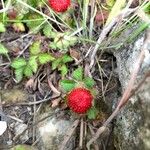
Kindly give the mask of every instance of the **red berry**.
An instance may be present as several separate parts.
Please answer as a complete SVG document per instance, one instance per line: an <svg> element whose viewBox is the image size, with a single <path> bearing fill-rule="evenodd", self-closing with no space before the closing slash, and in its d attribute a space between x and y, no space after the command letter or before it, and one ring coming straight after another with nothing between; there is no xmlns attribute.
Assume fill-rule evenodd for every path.
<svg viewBox="0 0 150 150"><path fill-rule="evenodd" d="M77 88L75 89L74 89L68 94L67 99L67 103L71 110L77 113L81 114L86 113L88 109L92 106L92 103L93 97L90 91L84 88Z"/></svg>
<svg viewBox="0 0 150 150"><path fill-rule="evenodd" d="M65 12L68 8L70 5L70 0L49 0L49 4L52 9L57 12Z"/></svg>

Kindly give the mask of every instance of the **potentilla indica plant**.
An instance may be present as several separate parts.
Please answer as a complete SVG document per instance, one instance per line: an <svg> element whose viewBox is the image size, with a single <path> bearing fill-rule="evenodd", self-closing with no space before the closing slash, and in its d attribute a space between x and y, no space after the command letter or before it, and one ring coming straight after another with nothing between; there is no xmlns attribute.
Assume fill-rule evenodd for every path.
<svg viewBox="0 0 150 150"><path fill-rule="evenodd" d="M62 88L66 93L66 101L67 105L70 109L73 112L77 114L83 114L87 115L89 119L95 119L98 113L98 110L95 108L94 103L94 99L96 95L96 89L94 88L95 84L95 82L92 78L88 77L84 77L83 74L83 69L82 67L78 67L72 74L72 80L63 79L60 83Z"/></svg>

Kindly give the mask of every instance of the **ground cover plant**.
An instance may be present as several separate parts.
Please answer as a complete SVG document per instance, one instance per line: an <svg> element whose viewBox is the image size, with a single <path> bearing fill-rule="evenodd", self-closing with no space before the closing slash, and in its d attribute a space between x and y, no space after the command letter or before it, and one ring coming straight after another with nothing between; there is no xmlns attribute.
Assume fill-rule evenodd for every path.
<svg viewBox="0 0 150 150"><path fill-rule="evenodd" d="M111 93L118 84L118 80L114 73L115 59L112 51L118 50L129 43L134 42L137 37L144 31L150 27L150 2L147 0L131 0L127 1L123 0L106 0L102 1L92 0L18 0L1 0L0 3L0 91L0 125L2 128L0 136L7 137L1 140L3 150L16 145L21 144L25 144L38 147L36 144L38 140L35 134L30 135L30 138L25 142L20 142L19 138L25 131L35 127L39 123L44 119L39 120L37 114L42 112L47 107L57 109L61 112L69 113L75 120L70 134L64 138L59 148L63 150L74 133L79 128L80 134L77 134L76 143L75 147L82 149L105 149L106 146L108 150L114 149L113 141L105 142L99 145L96 141L103 132L105 132L109 125L112 120L135 92L132 92L134 85L129 82L129 88L124 94L126 97L121 100L114 113L111 106L107 106L107 94ZM23 90L28 92L29 98L18 100L18 97L9 102L3 97L3 90L15 89L16 86ZM14 130L10 125L19 120L28 125L26 129L13 138ZM14 106L18 106L15 117L11 117L8 113L14 113ZM131 79L135 80L139 67L137 67ZM13 139L11 144L6 144L12 138L8 139L9 134ZM21 118L20 112L25 112L25 117ZM90 132L90 138L85 136L85 132ZM24 145L16 150L25 149ZM125 34L128 30L130 35Z"/></svg>

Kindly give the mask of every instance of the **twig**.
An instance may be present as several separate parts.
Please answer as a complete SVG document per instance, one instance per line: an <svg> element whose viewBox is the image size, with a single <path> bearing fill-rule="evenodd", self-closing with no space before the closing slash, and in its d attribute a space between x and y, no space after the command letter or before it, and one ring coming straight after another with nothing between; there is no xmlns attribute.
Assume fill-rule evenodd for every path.
<svg viewBox="0 0 150 150"><path fill-rule="evenodd" d="M75 131L78 125L80 120L78 119L76 120L75 120L71 128L72 129L67 130L70 132L67 132L67 134L65 138L60 146L59 150L65 150L66 145L69 140Z"/></svg>
<svg viewBox="0 0 150 150"><path fill-rule="evenodd" d="M80 129L80 135L79 148L82 149L83 147L83 139L84 125L83 118L81 118Z"/></svg>
<svg viewBox="0 0 150 150"><path fill-rule="evenodd" d="M144 42L144 44L142 48L138 59L136 63L135 64L134 70L133 71L131 75L131 77L128 83L128 85L124 93L123 94L123 95L117 106L117 107L111 115L106 121L103 125L103 126L98 129L95 136L87 143L87 146L88 150L90 149L90 145L95 141L96 141L99 136L105 131L108 125L112 120L119 112L124 105L128 102L130 98L135 92L132 92L134 85L135 79L136 81L137 74L139 71L141 65L144 59L145 53L145 49L147 49L148 45L148 41L150 38L150 29L147 33L147 36ZM138 90L137 87L136 90ZM140 85L141 87L141 84ZM139 89L139 86L138 87Z"/></svg>

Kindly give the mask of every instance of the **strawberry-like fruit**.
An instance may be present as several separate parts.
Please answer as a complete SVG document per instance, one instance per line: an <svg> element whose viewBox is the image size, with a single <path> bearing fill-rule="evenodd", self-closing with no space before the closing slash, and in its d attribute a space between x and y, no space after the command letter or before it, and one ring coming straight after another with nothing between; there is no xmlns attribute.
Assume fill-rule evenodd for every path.
<svg viewBox="0 0 150 150"><path fill-rule="evenodd" d="M70 0L49 0L49 4L52 9L57 12L65 12L68 8L70 5Z"/></svg>
<svg viewBox="0 0 150 150"><path fill-rule="evenodd" d="M77 113L82 114L86 113L88 109L92 106L92 103L93 97L90 91L84 88L76 88L72 90L67 96L67 103L69 107L72 111Z"/></svg>

